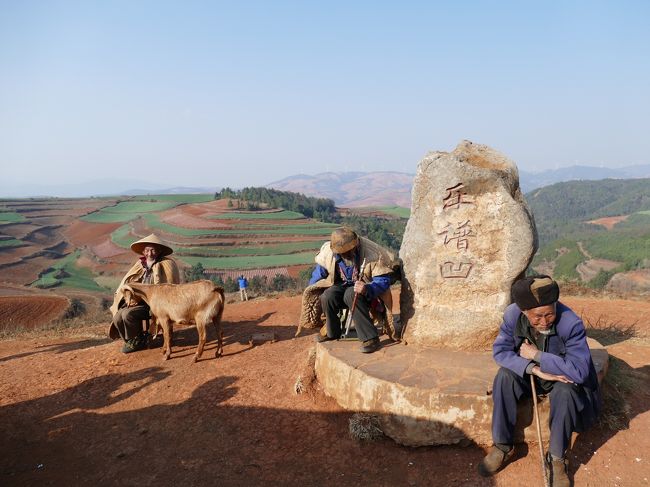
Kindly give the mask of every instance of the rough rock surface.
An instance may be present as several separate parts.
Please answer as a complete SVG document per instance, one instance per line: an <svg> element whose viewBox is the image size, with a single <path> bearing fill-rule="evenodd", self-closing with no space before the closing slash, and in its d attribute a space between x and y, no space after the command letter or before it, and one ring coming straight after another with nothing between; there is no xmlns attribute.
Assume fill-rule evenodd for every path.
<svg viewBox="0 0 650 487"><path fill-rule="evenodd" d="M428 153L419 164L414 182L411 215L406 228L400 252L404 265L401 300L402 320L405 324L404 339L410 344L450 348L458 350L477 350L488 349L497 333L504 309L510 302L510 288L513 281L526 269L537 248L537 236L533 218L520 190L517 166L503 155L486 146L463 140L452 153L436 152Z"/></svg>
<svg viewBox="0 0 650 487"><path fill-rule="evenodd" d="M318 380L327 394L333 397L343 408L377 415L382 431L398 443L409 446L456 444L467 445L471 442L486 446L491 444L492 384L498 367L488 352L459 351L386 343L382 349L372 354L361 354L355 342L333 341L317 344L315 369ZM518 408L517 441L536 442L536 435L531 401L522 401ZM588 339L594 364L601 383L606 373L608 364L607 350L594 340ZM547 426L550 409L548 400L540 402L540 422ZM548 437L548 428L544 427L544 438Z"/></svg>

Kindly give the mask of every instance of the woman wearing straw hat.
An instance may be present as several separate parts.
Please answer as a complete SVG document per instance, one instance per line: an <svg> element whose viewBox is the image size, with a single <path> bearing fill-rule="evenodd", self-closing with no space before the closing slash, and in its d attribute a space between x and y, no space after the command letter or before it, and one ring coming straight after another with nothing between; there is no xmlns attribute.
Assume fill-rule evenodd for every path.
<svg viewBox="0 0 650 487"><path fill-rule="evenodd" d="M123 298L121 287L127 283L138 282L147 284L180 283L179 272L175 262L166 256L172 254L173 250L162 242L154 233L130 245L131 249L141 256L123 278L114 297L114 302L110 309L113 319L109 329L109 337L114 340L121 337L125 343L122 352L129 353L143 349L146 345L146 336L142 328L142 321L149 318L149 308L144 302L134 306L127 306Z"/></svg>

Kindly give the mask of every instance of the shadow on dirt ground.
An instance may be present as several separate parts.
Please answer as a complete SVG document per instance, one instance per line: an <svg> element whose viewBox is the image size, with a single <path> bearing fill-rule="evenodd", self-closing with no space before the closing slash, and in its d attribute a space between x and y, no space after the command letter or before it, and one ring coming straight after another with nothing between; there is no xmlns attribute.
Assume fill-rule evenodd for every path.
<svg viewBox="0 0 650 487"><path fill-rule="evenodd" d="M0 425L4 433L0 441L2 485L152 485L334 485L346 486L369 485L493 485L490 479L477 478L474 467L483 454L480 449L455 447L413 449L397 446L390 440L362 443L331 432L346 430L349 413L321 413L265 407L241 407L223 404L239 395L238 378L230 375L213 378L196 388L188 399L174 404L158 404L127 411L112 411L113 407L137 394L147 394L147 389L168 379L169 371L151 367L126 374L109 374L91 379L51 395L6 406L0 409Z"/></svg>
<svg viewBox="0 0 650 487"><path fill-rule="evenodd" d="M108 338L95 338L74 342L68 342L59 344L43 345L35 348L35 350L21 353L4 357L0 357L0 362L10 361L9 360L21 358L36 354L48 352L59 354L71 351L84 349L108 343L108 342L112 341Z"/></svg>
<svg viewBox="0 0 650 487"><path fill-rule="evenodd" d="M650 377L650 365L634 368L621 359L610 356L610 369L617 368L617 378L621 377L627 381L634 381L629 385L634 391L627 391L624 410L618 412L617 417L619 424L616 429L610 428L602 421L590 430L577 436L570 455L573 457L570 465L571 473L575 474L580 467L589 463L596 452L619 433L630 428L630 424L632 420L650 409L650 394L648 377ZM630 455L641 455L641 452L626 452ZM612 386L605 379L605 389Z"/></svg>

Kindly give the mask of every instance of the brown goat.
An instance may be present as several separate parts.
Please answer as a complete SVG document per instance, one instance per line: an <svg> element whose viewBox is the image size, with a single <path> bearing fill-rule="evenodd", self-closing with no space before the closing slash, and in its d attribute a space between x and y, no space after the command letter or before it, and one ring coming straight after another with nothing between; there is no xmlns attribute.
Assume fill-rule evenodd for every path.
<svg viewBox="0 0 650 487"><path fill-rule="evenodd" d="M217 335L217 344L216 357L221 356L223 351L223 335L221 327L221 319L225 302L223 288L214 285L211 281L203 280L184 284L160 284L154 285L135 283L126 284L121 287L127 303L134 299L143 301L149 305L152 314L163 330L164 343L163 348L164 360L170 358L174 323L182 323L187 324L193 321L197 328L199 339L198 348L194 358L194 363L201 357L206 339L206 327L211 321L214 325Z"/></svg>

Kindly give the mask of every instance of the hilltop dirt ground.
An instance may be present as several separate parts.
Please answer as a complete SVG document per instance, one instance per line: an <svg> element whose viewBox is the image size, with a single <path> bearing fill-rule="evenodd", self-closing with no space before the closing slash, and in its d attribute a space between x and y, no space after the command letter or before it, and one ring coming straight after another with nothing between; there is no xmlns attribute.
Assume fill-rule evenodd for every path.
<svg viewBox="0 0 650 487"><path fill-rule="evenodd" d="M311 335L293 338L301 298L283 297L229 304L224 315L225 356L215 360L212 342L199 363L191 363L197 340L194 328L179 328L171 361L162 362L160 347L125 356L118 345L105 339L105 324L52 332L28 332L0 343L0 485L211 485L234 486L264 485L401 486L485 486L542 485L537 446L521 446L516 461L490 480L479 477L475 467L485 452L478 446L405 448L386 438L364 444L347 436L350 414L317 390L311 394L295 395L292 387L314 341ZM578 437L570 458L576 486L647 486L650 475L649 411L650 306L648 302L565 297L564 301L592 322L635 323L641 337L608 344L608 350L620 368L639 377L639 388L630 396L629 425L617 432L598 427ZM252 333L273 332L278 340L253 347L248 344Z"/></svg>

